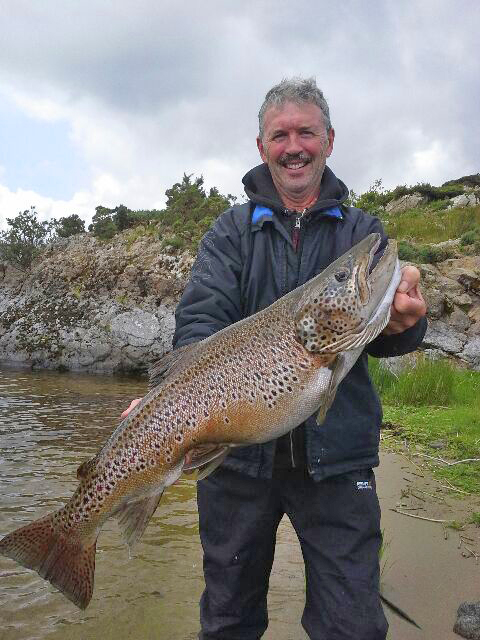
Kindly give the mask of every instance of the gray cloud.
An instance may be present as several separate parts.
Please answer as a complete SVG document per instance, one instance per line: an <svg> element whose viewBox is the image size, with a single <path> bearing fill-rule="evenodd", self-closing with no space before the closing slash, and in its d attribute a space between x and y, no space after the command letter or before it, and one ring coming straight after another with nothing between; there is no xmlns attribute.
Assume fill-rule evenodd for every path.
<svg viewBox="0 0 480 640"><path fill-rule="evenodd" d="M239 193L241 174L258 161L255 145L257 111L267 89L285 75L314 75L329 100L337 138L331 166L348 185L360 192L379 177L388 185L421 181L438 182L479 170L478 66L480 14L475 3L464 0L385 1L332 3L303 0L292 3L269 0L238 3L209 0L199 3L136 1L66 3L58 0L41 3L27 0L1 4L1 41L0 76L3 86L30 96L55 96L69 112L75 139L98 173L109 172L121 181L134 177L140 186L131 192L133 198L143 192L149 203L185 171L205 174L206 182Z"/></svg>

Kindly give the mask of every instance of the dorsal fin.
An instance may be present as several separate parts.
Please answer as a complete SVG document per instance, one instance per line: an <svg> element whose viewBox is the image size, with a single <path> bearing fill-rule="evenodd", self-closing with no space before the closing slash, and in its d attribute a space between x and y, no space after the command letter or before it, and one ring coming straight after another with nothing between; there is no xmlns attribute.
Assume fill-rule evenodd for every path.
<svg viewBox="0 0 480 640"><path fill-rule="evenodd" d="M199 343L193 343L195 344L186 345L170 352L164 356L151 366L149 373L149 388L152 389L162 383L177 367L186 363L197 349Z"/></svg>
<svg viewBox="0 0 480 640"><path fill-rule="evenodd" d="M85 461L77 468L77 479L81 480L85 478L92 472L95 467L96 463L96 457Z"/></svg>

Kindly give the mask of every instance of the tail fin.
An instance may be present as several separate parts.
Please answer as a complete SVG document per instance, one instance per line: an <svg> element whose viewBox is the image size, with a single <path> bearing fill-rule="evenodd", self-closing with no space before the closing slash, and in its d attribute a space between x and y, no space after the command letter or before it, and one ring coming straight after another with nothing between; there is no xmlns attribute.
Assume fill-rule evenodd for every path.
<svg viewBox="0 0 480 640"><path fill-rule="evenodd" d="M75 604L82 609L86 608L92 596L94 580L96 541L88 547L84 546L77 533L65 531L62 526L58 526L57 514L53 513L45 517L18 529L3 538L0 542L0 553L13 559L27 568L36 570L42 578L47 580Z"/></svg>

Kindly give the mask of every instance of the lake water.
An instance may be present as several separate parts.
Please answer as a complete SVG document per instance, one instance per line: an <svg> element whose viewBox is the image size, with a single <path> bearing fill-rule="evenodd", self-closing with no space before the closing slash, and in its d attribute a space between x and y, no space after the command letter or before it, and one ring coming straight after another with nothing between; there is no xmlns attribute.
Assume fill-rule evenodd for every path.
<svg viewBox="0 0 480 640"><path fill-rule="evenodd" d="M94 596L88 608L82 612L33 572L0 555L0 640L159 640L195 640L198 630L198 602L203 586L194 478L189 475L167 490L131 560L113 519L108 521L98 539ZM143 395L147 387L144 381L106 377L0 369L0 536L61 506L76 488L76 468L96 453L119 422L119 416L133 398ZM387 593L423 626L422 633L387 612L391 625L389 640L458 639L452 632L456 609L462 600L477 601L480 597L480 565L461 555L454 531L446 541L441 525L401 516L390 511L397 503L404 488L419 480L419 470L398 456L384 453L376 479L383 513L382 522L387 542L386 567L382 580ZM306 640L300 621L304 600L304 568L298 543L288 519L280 524L275 560L270 582L269 601L270 624L264 640ZM445 497L452 509L466 510L467 504ZM474 529L467 534L480 549L480 529ZM432 494L439 490L434 479L424 488ZM480 511L479 500L475 497L474 510Z"/></svg>
<svg viewBox="0 0 480 640"><path fill-rule="evenodd" d="M165 492L160 505L130 559L114 520L109 520L98 538L94 595L88 609L80 611L34 572L27 570L0 555L0 640L63 639L120 640L124 638L184 640L196 637L198 630L198 602L203 586L194 479L187 476ZM127 407L131 399L145 394L146 382L108 377L0 369L0 536L60 507L76 488L76 470L80 463L96 453L118 423L121 411ZM269 604L271 624L266 636L278 640L307 638L298 622L303 607L304 571L299 548L289 523L285 521L281 524Z"/></svg>

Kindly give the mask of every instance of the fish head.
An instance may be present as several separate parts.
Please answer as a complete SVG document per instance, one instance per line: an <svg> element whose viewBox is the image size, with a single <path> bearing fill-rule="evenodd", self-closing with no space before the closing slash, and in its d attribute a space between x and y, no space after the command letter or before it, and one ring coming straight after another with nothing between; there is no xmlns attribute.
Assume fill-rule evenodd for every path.
<svg viewBox="0 0 480 640"><path fill-rule="evenodd" d="M385 327L389 320L392 301L400 279L400 269L395 241L390 240L376 266L371 270L373 259L380 242L380 234L375 233L368 236L336 260L321 273L302 286L302 294L295 313L295 327L297 340L309 351L316 353L337 353L365 345L376 337Z"/></svg>

